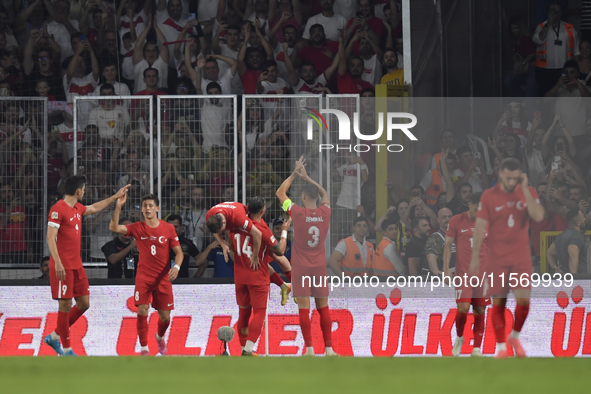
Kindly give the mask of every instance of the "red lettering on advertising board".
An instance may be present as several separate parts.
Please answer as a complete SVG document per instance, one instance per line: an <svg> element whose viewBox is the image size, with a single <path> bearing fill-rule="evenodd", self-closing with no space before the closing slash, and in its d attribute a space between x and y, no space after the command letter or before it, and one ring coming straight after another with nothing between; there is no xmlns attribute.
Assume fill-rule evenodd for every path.
<svg viewBox="0 0 591 394"><path fill-rule="evenodd" d="M400 354L423 354L423 345L415 345L414 343L416 328L417 313L405 314L403 329L401 348Z"/></svg>
<svg viewBox="0 0 591 394"><path fill-rule="evenodd" d="M298 332L295 328L286 330L286 327L291 326L299 326L299 315L289 315L272 315L268 316L269 320L268 327L269 325L269 354L278 355L294 355L298 353L299 347L297 346L289 346L281 345L281 341L293 341L296 339ZM261 340L264 347L264 331L262 334Z"/></svg>
<svg viewBox="0 0 591 394"><path fill-rule="evenodd" d="M139 340L137 332L137 317L123 317L123 318L119 334L116 347L118 355L139 355L134 351ZM148 344L150 351L150 355L155 355L158 351L158 346L155 339L155 335L157 332L158 316L158 312L153 312L149 317Z"/></svg>
<svg viewBox="0 0 591 394"><path fill-rule="evenodd" d="M168 350L167 354L174 355L195 355L197 356L201 354L201 347L186 347L187 338L191 324L192 318L191 316L176 316L171 319L170 332L168 342L167 344Z"/></svg>
<svg viewBox="0 0 591 394"><path fill-rule="evenodd" d="M77 320L75 324L70 327L70 342L72 349L75 354L80 356L87 355L86 350L83 343L83 339L86 335L88 330L88 321L84 315ZM44 329L41 338L38 356L58 356L53 349L44 343L44 338L56 329L57 323L57 313L48 313L46 317Z"/></svg>
<svg viewBox="0 0 591 394"><path fill-rule="evenodd" d="M440 344L441 346L441 351L443 356L451 356L452 347L451 334L451 330L454 325L457 309L450 309L444 322L441 325L442 318L442 314L432 314L430 315L428 332L426 350L426 354L437 354Z"/></svg>
<svg viewBox="0 0 591 394"><path fill-rule="evenodd" d="M25 329L39 329L41 324L41 318L26 318L18 317L16 318L6 318L4 324L4 328L2 336L0 340L0 355L5 356L33 356L35 352L35 349L19 349L20 344L32 344L33 340L33 334L26 334L22 332Z"/></svg>
<svg viewBox="0 0 591 394"><path fill-rule="evenodd" d="M354 324L354 318L350 311L346 309L332 309L330 311L332 323L337 325L337 329L332 331L333 350L338 354L344 356L353 356L354 354L350 337L352 333ZM325 352L324 342L320 325L320 317L318 311L314 310L312 317L312 326L313 346L316 354L321 354Z"/></svg>
<svg viewBox="0 0 591 394"><path fill-rule="evenodd" d="M496 351L496 339L494 329L494 325L492 319L493 314L491 310L490 313L487 313L485 329L484 337L483 339L482 354L494 355ZM506 308L505 311L505 337L507 337L511 331L513 326L514 319L511 311ZM513 350L511 346L507 346L507 352L508 356L513 356Z"/></svg>
<svg viewBox="0 0 591 394"><path fill-rule="evenodd" d="M591 313L587 313L585 331L585 336L583 341L583 345L582 354L585 355L591 355Z"/></svg>
<svg viewBox="0 0 591 394"><path fill-rule="evenodd" d="M374 314L372 326L371 345L371 352L373 356L391 357L396 354L398 348L403 309L393 309L390 314L388 328L388 332L386 340L386 347L384 350L383 345L385 329L385 316L382 314Z"/></svg>

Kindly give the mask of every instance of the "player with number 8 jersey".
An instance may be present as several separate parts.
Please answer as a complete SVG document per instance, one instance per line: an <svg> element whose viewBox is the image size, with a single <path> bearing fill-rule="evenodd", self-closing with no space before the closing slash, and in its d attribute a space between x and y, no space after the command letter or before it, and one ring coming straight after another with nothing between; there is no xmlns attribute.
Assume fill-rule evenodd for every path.
<svg viewBox="0 0 591 394"><path fill-rule="evenodd" d="M134 300L138 310L137 330L140 342L142 355L149 355L148 338L148 320L149 304L158 311L159 318L156 339L159 353L165 356L167 349L164 337L170 322L170 311L174 309L174 301L171 281L175 280L183 263L184 255L173 225L161 220L157 216L159 209L159 201L157 196L149 194L141 198L141 207L145 220L127 225L119 225L119 218L122 206L126 203L126 196L119 198L112 216L110 226L111 231L134 238L139 252L139 259L135 281ZM171 267L169 252L171 248L175 253L175 265Z"/></svg>
<svg viewBox="0 0 591 394"><path fill-rule="evenodd" d="M328 192L307 174L305 168L305 161L302 156L297 162L294 172L285 180L276 193L284 209L292 217L294 232L291 260L292 268L292 291L297 300L299 309L300 323L306 346L306 355L313 356L314 352L312 345L311 324L309 315L310 303L309 297L313 296L320 316L322 333L324 338L326 355L336 355L332 348L332 322L328 305L327 263L324 244L330 225L331 209L329 204L330 200ZM308 183L302 190L301 197L304 207L298 206L288 198L287 192L296 175ZM317 205L320 197L320 206Z"/></svg>

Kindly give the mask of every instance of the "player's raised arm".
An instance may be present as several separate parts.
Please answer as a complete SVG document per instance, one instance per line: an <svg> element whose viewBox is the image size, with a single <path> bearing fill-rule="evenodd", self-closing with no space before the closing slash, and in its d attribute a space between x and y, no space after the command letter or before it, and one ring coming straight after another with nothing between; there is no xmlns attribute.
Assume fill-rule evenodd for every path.
<svg viewBox="0 0 591 394"><path fill-rule="evenodd" d="M65 270L61 261L58 251L56 239L58 234L59 228L48 225L47 230L47 235L46 239L49 251L55 263L56 276L58 280L65 280Z"/></svg>
<svg viewBox="0 0 591 394"><path fill-rule="evenodd" d="M175 266L170 269L168 275L168 277L171 282L175 280L177 277L184 258L184 254L180 245L175 245L172 249L175 253Z"/></svg>
<svg viewBox="0 0 591 394"><path fill-rule="evenodd" d="M287 235L292 222L292 220L290 216L288 220L283 222L282 227L282 231L280 239L277 245L279 245L279 252L281 253L276 253L276 255L281 256L284 254L287 246Z"/></svg>
<svg viewBox="0 0 591 394"><path fill-rule="evenodd" d="M470 264L469 269L471 274L475 274L479 271L480 263L480 249L483 243L486 226L488 222L484 219L477 217L473 234L473 240L472 255Z"/></svg>
<svg viewBox="0 0 591 394"><path fill-rule="evenodd" d="M98 213L106 208L114 201L125 195L126 195L128 188L132 185L128 184L120 189L117 193L110 197L86 207L86 211L83 215L90 215Z"/></svg>
<svg viewBox="0 0 591 394"><path fill-rule="evenodd" d="M299 177L307 182L316 186L321 199L320 204L325 204L325 203L330 205L330 197L328 192L318 183L308 175L305 169L305 160L301 159L300 159L302 165L296 166L296 173Z"/></svg>
<svg viewBox="0 0 591 394"><path fill-rule="evenodd" d="M119 222L120 213L123 205L125 204L127 198L127 194L123 192L123 195L116 200L116 205L112 215L111 220L109 227L110 231L114 232L118 234L127 235L127 227L124 225L120 225Z"/></svg>
<svg viewBox="0 0 591 394"><path fill-rule="evenodd" d="M530 217L536 222L540 222L544 219L545 213L544 207L540 202L537 196L535 198L532 194L529 188L528 177L526 173L522 173L521 178L521 185L523 193L527 203L527 210Z"/></svg>

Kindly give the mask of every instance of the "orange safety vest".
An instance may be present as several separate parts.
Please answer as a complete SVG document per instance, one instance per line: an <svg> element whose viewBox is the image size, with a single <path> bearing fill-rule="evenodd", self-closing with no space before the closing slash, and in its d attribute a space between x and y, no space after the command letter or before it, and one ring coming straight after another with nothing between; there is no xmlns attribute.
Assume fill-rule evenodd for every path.
<svg viewBox="0 0 591 394"><path fill-rule="evenodd" d="M367 271L366 266L364 266L358 246L351 236L345 239L344 239L347 249L347 253L340 262L341 269L347 276L363 276ZM372 265L374 253L373 245L369 242L366 241L367 249L367 256L366 263L368 267Z"/></svg>
<svg viewBox="0 0 591 394"><path fill-rule="evenodd" d="M427 205L431 206L435 206L437 202L439 196L444 190L442 177L440 174L438 169L431 169L432 178L431 183L428 190L425 192Z"/></svg>
<svg viewBox="0 0 591 394"><path fill-rule="evenodd" d="M547 68L547 45L548 37L542 44L537 47L536 54L536 67L541 68ZM567 59L574 59L575 47L574 27L570 24L562 22L560 23L564 23L565 28L567 32L568 37L567 54ZM544 26L544 22L539 25L542 29Z"/></svg>
<svg viewBox="0 0 591 394"><path fill-rule="evenodd" d="M367 268L368 274L376 276L395 276L399 275L395 267L383 254L384 249L391 244L395 244L396 243L386 238L383 238L375 251L373 261L367 264Z"/></svg>

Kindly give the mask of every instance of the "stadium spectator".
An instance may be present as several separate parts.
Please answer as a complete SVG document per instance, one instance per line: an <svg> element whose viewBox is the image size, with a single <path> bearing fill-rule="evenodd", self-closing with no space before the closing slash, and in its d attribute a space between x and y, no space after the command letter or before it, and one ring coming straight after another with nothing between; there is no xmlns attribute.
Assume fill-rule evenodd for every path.
<svg viewBox="0 0 591 394"><path fill-rule="evenodd" d="M586 222L585 215L579 209L574 209L567 213L566 219L568 224L568 229L562 232L555 240L548 250L547 256L550 267L557 273L586 274L588 271L586 255L585 239L583 235L586 230Z"/></svg>
<svg viewBox="0 0 591 394"><path fill-rule="evenodd" d="M295 40L299 37L302 30L302 26L303 20L301 6L299 0L280 0L277 8L277 2L271 1L269 9L269 37L272 44L274 40L279 43L288 42L292 41L295 45ZM287 34L286 31L287 27L291 27L292 30L287 30ZM290 47L293 48L293 47L290 42Z"/></svg>
<svg viewBox="0 0 591 394"><path fill-rule="evenodd" d="M406 246L406 252L405 254L406 264L408 268L408 274L412 276L418 276L422 275L422 266L425 265L426 257L426 243L430 233L430 229L429 218L423 217L417 217L412 220L411 225L412 237Z"/></svg>
<svg viewBox="0 0 591 394"><path fill-rule="evenodd" d="M431 234L427 240L425 247L425 254L427 262L427 266L422 267L422 273L426 275L429 271L431 275L439 276L439 275L443 274L443 254L444 250L446 233L448 229L449 222L453 215L451 210L448 208L443 208L438 211L437 218L439 229L435 232ZM452 254L450 262L450 272L455 272L455 243L452 247Z"/></svg>
<svg viewBox="0 0 591 394"><path fill-rule="evenodd" d="M236 74L238 67L238 63L236 59L221 55L208 55L208 58L200 58L196 66L203 70L201 84L201 86L206 86L211 82L217 82L221 87L221 91L225 94L236 94L232 89L232 81ZM220 76L220 70L217 60L221 60L230 66L224 74Z"/></svg>
<svg viewBox="0 0 591 394"><path fill-rule="evenodd" d="M563 74L557 77L555 84L545 93L546 101L550 98L554 98L554 107L557 114L560 114L560 118L562 129L567 129L571 136L576 137L583 135L585 132L585 124L587 116L586 100L582 99L591 97L591 86L587 86L578 79L579 75L579 68L578 63L574 60L568 60L563 67Z"/></svg>
<svg viewBox="0 0 591 394"><path fill-rule="evenodd" d="M14 191L11 183L4 182L1 188L0 215L0 253L2 258L2 262L6 264L14 264L25 263L28 261L27 250L27 240L25 236L25 229L27 225L28 219L18 191Z"/></svg>
<svg viewBox="0 0 591 394"><path fill-rule="evenodd" d="M102 76L105 84L109 84L113 86L114 90L114 95L127 96L131 95L129 87L126 83L122 83L117 80L120 74L118 70L119 68L115 62L111 61L107 61L102 64L103 70ZM102 85L103 84L99 85L95 94L100 95ZM128 107L128 104L124 105ZM97 92L100 94L96 94Z"/></svg>
<svg viewBox="0 0 591 394"><path fill-rule="evenodd" d="M457 189L462 183L469 183L472 188L472 193L481 192L488 187L490 183L487 174L481 170L483 164L482 160L474 157L471 149L467 146L463 146L458 148L456 152L457 154L459 167L454 170L451 175Z"/></svg>
<svg viewBox="0 0 591 394"><path fill-rule="evenodd" d="M194 260L199 254L199 251L196 245L189 239L184 236L182 229L184 228L183 225L182 218L178 215L173 214L168 217L166 221L174 226L182 250L184 255L184 259L180 269L178 277L183 278L189 278L189 266L191 256ZM173 261L175 255L172 249L170 251L170 260ZM204 265L198 268L204 270L206 266ZM183 268L184 265L187 268Z"/></svg>
<svg viewBox="0 0 591 394"><path fill-rule="evenodd" d="M157 31L160 30L163 36L161 41L162 45L166 42L172 42L176 40L179 34L187 24L189 22L186 16L183 12L183 5L181 0L158 0L157 5L157 10L155 17ZM173 45L168 45L167 47L162 46L168 50L170 59L174 57L173 50ZM198 34L193 28L190 34ZM192 20L190 23L194 23Z"/></svg>
<svg viewBox="0 0 591 394"><path fill-rule="evenodd" d="M473 193L472 185L465 183L458 186L457 192L453 198L447 203L447 207L451 209L454 216L460 214L469 210L468 204Z"/></svg>
<svg viewBox="0 0 591 394"><path fill-rule="evenodd" d="M399 251L396 245L396 241L398 230L398 225L401 218L393 211L381 224L385 228L382 240L376 249L374 255L374 260L370 264L368 271L369 274L377 276L406 276L407 268L404 264Z"/></svg>
<svg viewBox="0 0 591 394"><path fill-rule="evenodd" d="M359 56L363 60L364 68L361 78L373 85L378 84L382 77L382 73L383 51L374 37L365 30L358 30L354 35L352 39L347 46L345 52L348 59L354 51L353 51L355 44L359 48L358 52Z"/></svg>
<svg viewBox="0 0 591 394"><path fill-rule="evenodd" d="M136 244L135 239L117 233L117 236L112 240L103 245L101 249L107 261L108 274L108 278L128 279L135 278L135 274L139 255ZM132 223L128 218L123 217L119 219L119 224L127 226Z"/></svg>
<svg viewBox="0 0 591 394"><path fill-rule="evenodd" d="M580 73L578 79L584 82L585 85L591 85L591 41L588 37L587 39L582 40L579 46L580 52L580 56L578 60L579 70Z"/></svg>
<svg viewBox="0 0 591 394"><path fill-rule="evenodd" d="M306 45L306 41L299 41L295 46L295 48L291 55L292 64L297 68L306 63L313 64L317 75L324 73L333 63L335 57L339 52L339 45L338 41L327 40L325 33L324 26L320 24L315 24L310 27L310 34L309 41L310 45Z"/></svg>
<svg viewBox="0 0 591 394"><path fill-rule="evenodd" d="M383 56L383 65L387 72L382 77L380 82L381 84L396 85L405 85L404 74L404 70L398 67L398 61L397 54L395 50L391 48L385 48Z"/></svg>
<svg viewBox="0 0 591 394"><path fill-rule="evenodd" d="M232 258L226 263L224 256L223 251L217 240L215 240L205 248L196 258L196 264L199 268L194 277L201 277L206 269L201 267L207 267L210 261L213 265L213 278L234 278L234 264Z"/></svg>
<svg viewBox="0 0 591 394"><path fill-rule="evenodd" d="M120 177L117 183L125 185L130 184L132 180L136 180L141 188L140 196L149 192L150 189L149 184L149 173L142 170L140 153L136 150L130 150L127 154L120 158ZM132 198L128 196L128 201ZM129 205L129 203L125 205Z"/></svg>
<svg viewBox="0 0 591 394"><path fill-rule="evenodd" d="M134 68L134 93L141 92L148 88L145 73L146 69L156 69L159 78L156 87L166 89L168 86L168 80L169 50L160 50L157 43L145 41L152 27L152 18L149 18L147 27L140 35L135 43L132 57ZM164 43L166 40L163 34L156 25L154 29L160 43Z"/></svg>
<svg viewBox="0 0 591 394"><path fill-rule="evenodd" d="M200 250L205 250L205 217L207 213L205 195L206 195L204 187L197 186L187 188L190 193L188 202L186 202L186 206L181 206L179 212L183 229L182 233Z"/></svg>
<svg viewBox="0 0 591 394"><path fill-rule="evenodd" d="M33 278L39 280L44 280L48 285L49 283L49 256L43 256L41 260L39 269L41 273L40 277Z"/></svg>
<svg viewBox="0 0 591 394"><path fill-rule="evenodd" d="M209 154L211 148L215 146L222 147L227 147L226 139L225 137L228 123L231 121L231 106L227 99L213 98L199 99L198 104L201 110L201 123L203 143L202 148L205 153ZM224 94L219 84L215 82L210 82L206 87L206 94L212 96ZM196 87L198 94L202 94L199 72L197 78L198 83Z"/></svg>
<svg viewBox="0 0 591 394"><path fill-rule="evenodd" d="M99 102L100 106L93 109L90 113L88 123L90 125L95 125L98 127L100 136L103 140L110 141L114 138L124 141L128 137L130 129L130 116L127 109L117 104L116 100L110 99L101 99ZM104 83L101 87L100 92L100 96L115 96L115 88L109 83Z"/></svg>
<svg viewBox="0 0 591 394"><path fill-rule="evenodd" d="M55 97L57 101L66 101L62 80L58 68L53 66L55 63L52 58L51 52L43 49L38 51L34 56L33 49L32 37L26 45L23 61L24 73L26 74L28 86L25 91L27 95L35 95L36 82L40 79L46 79L49 85L51 95Z"/></svg>
<svg viewBox="0 0 591 394"><path fill-rule="evenodd" d="M577 153L575 157L576 162L583 173L588 174L591 167L591 117L586 122L585 134L578 137L576 143L578 148Z"/></svg>
<svg viewBox="0 0 591 394"><path fill-rule="evenodd" d="M50 36L57 42L61 50L61 61L63 61L74 54L74 52L70 44L71 35L79 34L79 24L77 20L69 19L70 11L70 2L67 0L59 0L52 4L49 0L43 0L46 9L49 13L51 17L51 21L47 23L46 33Z"/></svg>
<svg viewBox="0 0 591 394"><path fill-rule="evenodd" d="M366 236L368 229L367 218L359 216L354 219L352 229L354 234L340 241L331 255L328 261L328 265L336 276L362 276L367 272L367 268L373 260L374 256L374 246L366 240Z"/></svg>
<svg viewBox="0 0 591 394"><path fill-rule="evenodd" d="M89 244L88 257L90 262L104 262L104 254L101 248L108 242L112 235L111 231L109 229L109 225L114 207L112 203L109 207L93 215L87 215L83 218L85 231L89 239ZM104 198L101 194L99 198Z"/></svg>
<svg viewBox="0 0 591 394"><path fill-rule="evenodd" d="M385 34L387 29L390 29L390 25L383 20L375 16L374 0L357 0L357 6L358 12L356 13L356 17L349 19L346 26L345 37L348 41L356 33L361 30L368 32L372 40L379 44ZM354 53L358 52L358 48L354 48ZM389 47L387 43L385 47Z"/></svg>
<svg viewBox="0 0 591 394"><path fill-rule="evenodd" d="M441 152L446 149L449 149L449 154L453 154L454 160L454 166L452 167L448 166L448 170L450 171L450 175L455 169L456 165L455 157L456 159L456 135L454 131L449 129L447 130L443 130L440 135L441 141L441 151L433 155L431 162L430 169L434 169L439 168L441 161Z"/></svg>
<svg viewBox="0 0 591 394"><path fill-rule="evenodd" d="M244 30L245 37L238 55L238 70L244 89L244 93L249 94L257 94L257 83L261 76L264 60L270 60L274 57L271 48L267 41L261 33L259 25L255 22L254 27L250 24L246 24ZM260 41L266 55L263 55L263 50L252 47L248 48L248 43L252 36L253 31Z"/></svg>
<svg viewBox="0 0 591 394"><path fill-rule="evenodd" d="M281 239L282 226L286 219L279 217L270 222L270 226L269 226L273 233L276 239ZM287 240L286 248L283 254L287 259L288 261L292 261L291 260L292 241L288 238ZM275 271L279 274L283 274L283 271L278 263L274 259L270 264Z"/></svg>
<svg viewBox="0 0 591 394"><path fill-rule="evenodd" d="M573 59L580 54L579 49L579 42L577 33L572 25L561 21L561 16L562 8L559 2L551 2L548 8L548 17L546 21L539 24L536 29L532 38L533 42L537 45L536 54L536 75L541 95L545 95L560 78L564 63L569 60Z"/></svg>
<svg viewBox="0 0 591 394"><path fill-rule="evenodd" d="M450 168L452 172L455 168L455 155L449 152L449 148L443 150L439 156L441 161L437 166L426 173L421 180L419 185L421 191L424 191L424 200L428 206L432 208L437 205L438 199L442 192L447 192L448 188L452 189L454 188L453 181L450 174ZM451 195L446 203L452 199L454 195ZM450 194L454 193L454 191L450 190Z"/></svg>
<svg viewBox="0 0 591 394"><path fill-rule="evenodd" d="M508 24L511 41L510 49L513 56L513 68L505 77L504 82L505 86L509 89L513 97L537 97L538 93L538 88L535 71L535 63L536 49L528 30L527 25L521 16L515 16L510 19Z"/></svg>
<svg viewBox="0 0 591 394"><path fill-rule="evenodd" d="M311 27L318 24L324 27L324 31L327 39L335 41L339 38L339 31L343 31L346 27L347 23L347 19L342 15L334 12L333 8L335 4L335 0L320 0L320 5L322 9L322 12L309 18L306 24L302 37L305 39L310 39L311 35Z"/></svg>
<svg viewBox="0 0 591 394"><path fill-rule="evenodd" d="M158 69L149 67L143 71L143 80L145 89L134 94L139 96L146 95L152 95L154 98L154 107L156 103L156 98L160 95L167 95L165 91L159 89L160 81L160 75ZM136 121L141 117L147 121L148 115L147 111L147 101L132 100L131 107L131 120Z"/></svg>
<svg viewBox="0 0 591 394"><path fill-rule="evenodd" d="M122 49L125 46L123 40L126 33L133 33L135 39L131 40L135 42L138 36L146 29L147 23L150 17L152 2L150 1L145 1L142 9L138 13L138 2L135 0L124 0L119 3L119 7L117 9L115 22L118 28L118 32L121 40L119 45Z"/></svg>
<svg viewBox="0 0 591 394"><path fill-rule="evenodd" d="M541 143L546 132L541 126L542 122L541 116L536 116L533 121L531 130L527 136L527 143L525 153L526 159L527 161L528 175L531 184L538 185L540 181L546 177L547 173L545 164L545 158L548 154L548 148Z"/></svg>
<svg viewBox="0 0 591 394"><path fill-rule="evenodd" d="M343 37L339 37L339 61L337 77L338 90L340 94L356 94L360 93L365 89L372 89L373 87L370 83L361 79L364 72L364 62L362 58L358 56L354 56L347 58L346 56ZM331 0L323 0L327 2Z"/></svg>

